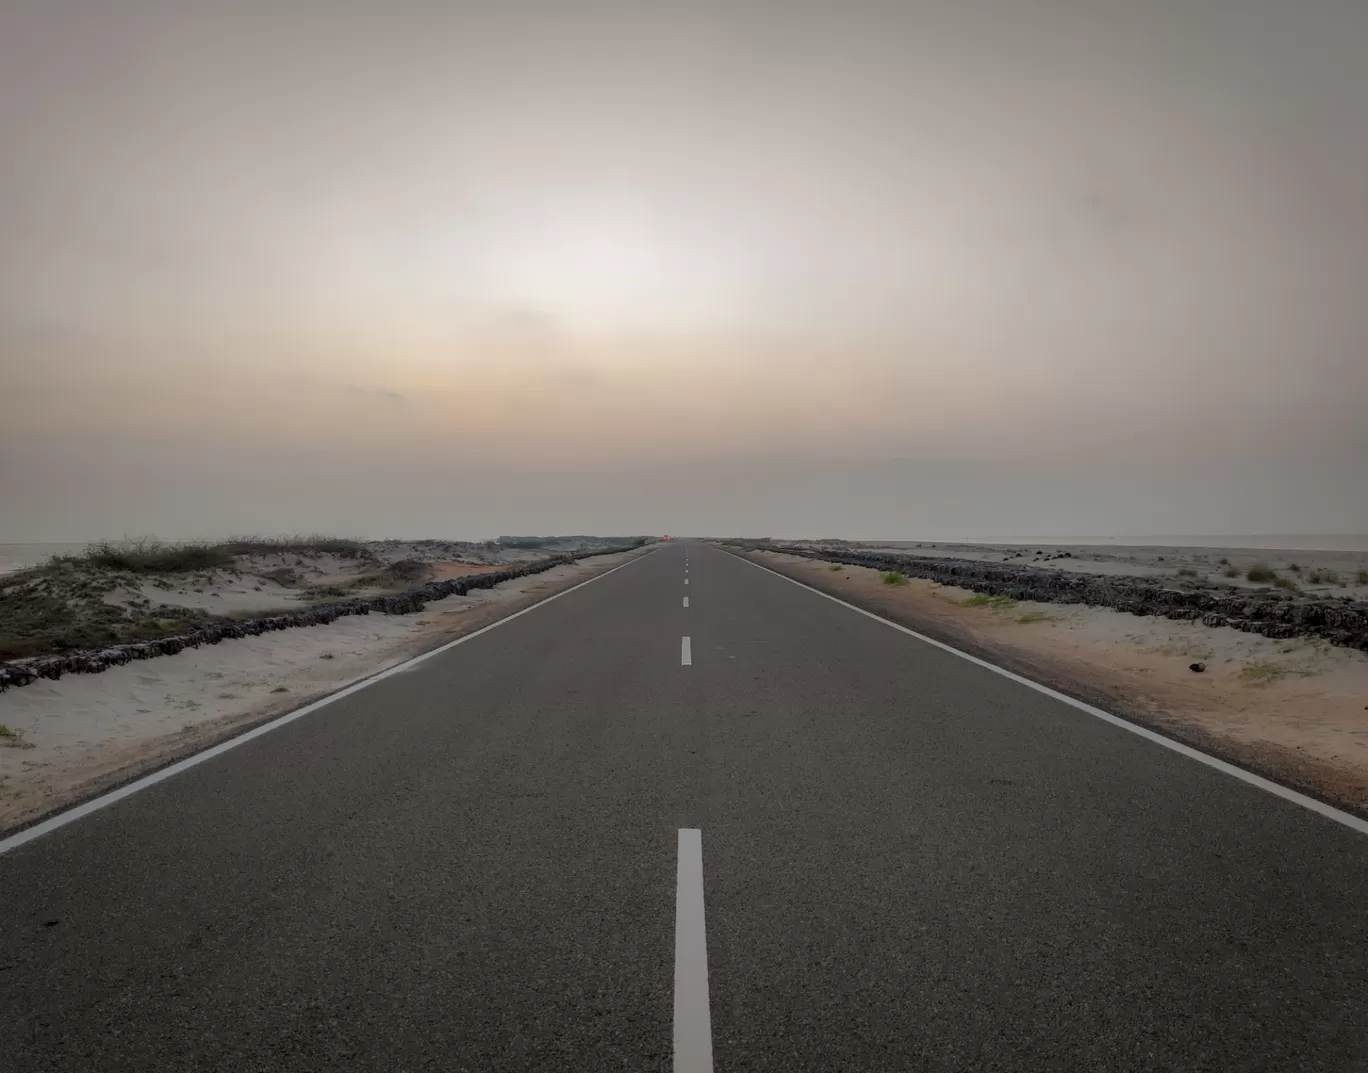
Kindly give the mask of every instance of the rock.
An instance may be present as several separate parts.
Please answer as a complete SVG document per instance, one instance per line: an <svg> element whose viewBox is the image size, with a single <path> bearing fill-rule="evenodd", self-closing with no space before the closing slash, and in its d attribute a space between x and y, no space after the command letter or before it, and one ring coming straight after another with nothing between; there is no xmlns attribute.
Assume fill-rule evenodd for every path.
<svg viewBox="0 0 1368 1073"><path fill-rule="evenodd" d="M1205 663L1201 662L1195 662L1189 665L1189 669L1194 672L1200 673L1205 671L1206 667Z"/></svg>

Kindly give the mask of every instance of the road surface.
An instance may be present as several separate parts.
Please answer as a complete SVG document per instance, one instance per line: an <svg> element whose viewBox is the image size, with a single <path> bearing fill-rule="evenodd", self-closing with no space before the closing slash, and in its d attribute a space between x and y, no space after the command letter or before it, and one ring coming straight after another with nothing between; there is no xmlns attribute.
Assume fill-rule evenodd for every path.
<svg viewBox="0 0 1368 1073"><path fill-rule="evenodd" d="M774 1070L1347 1070L1368 1068L1368 837L1118 728L701 543L672 543L530 612L0 856L0 1070L470 1070Z"/></svg>

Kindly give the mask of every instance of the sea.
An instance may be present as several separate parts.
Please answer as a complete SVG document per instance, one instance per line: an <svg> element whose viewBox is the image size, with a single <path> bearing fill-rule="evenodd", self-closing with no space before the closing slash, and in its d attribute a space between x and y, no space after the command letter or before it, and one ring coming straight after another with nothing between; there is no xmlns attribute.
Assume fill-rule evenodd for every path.
<svg viewBox="0 0 1368 1073"><path fill-rule="evenodd" d="M1143 547L1197 547L1346 552L1368 552L1368 534L1282 534L1262 535L1240 534L1215 535L1207 534L1171 534L1167 535L1059 535L1012 536L993 538L973 537L936 541L946 543L1024 545L1030 544L1047 545L1103 546L1112 545Z"/></svg>
<svg viewBox="0 0 1368 1073"><path fill-rule="evenodd" d="M56 555L74 554L82 551L89 545L84 542L79 543L34 543L30 544L8 543L0 543L0 575L37 565Z"/></svg>

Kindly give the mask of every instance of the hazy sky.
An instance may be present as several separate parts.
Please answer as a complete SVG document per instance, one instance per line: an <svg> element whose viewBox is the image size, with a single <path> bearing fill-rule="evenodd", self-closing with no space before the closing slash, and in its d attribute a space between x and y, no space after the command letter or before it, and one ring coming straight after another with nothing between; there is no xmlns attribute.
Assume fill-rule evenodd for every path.
<svg viewBox="0 0 1368 1073"><path fill-rule="evenodd" d="M367 536L586 531L931 537L1061 534L1368 532L1368 4L1360 0L955 0L889 3L255 2L0 0L0 542L328 530Z"/></svg>

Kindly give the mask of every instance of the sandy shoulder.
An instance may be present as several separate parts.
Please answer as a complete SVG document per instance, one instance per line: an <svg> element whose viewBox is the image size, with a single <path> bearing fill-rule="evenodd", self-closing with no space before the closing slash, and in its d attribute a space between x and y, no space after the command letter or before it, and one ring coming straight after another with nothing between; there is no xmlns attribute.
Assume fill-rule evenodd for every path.
<svg viewBox="0 0 1368 1073"><path fill-rule="evenodd" d="M1230 629L1087 607L1022 601L1010 607L965 604L976 593L915 578L896 588L885 584L876 570L847 566L834 571L828 563L767 551L750 555L767 566L1039 681L1168 733L1283 782L1362 813L1368 813L1368 654L1304 639L1274 640ZM1207 665L1203 674L1188 669L1196 661Z"/></svg>
<svg viewBox="0 0 1368 1073"><path fill-rule="evenodd" d="M293 629L235 640L86 675L72 675L0 693L0 723L17 733L0 748L0 830L17 827L186 755L486 625L645 553L645 549L589 558L483 590L430 603L420 614L348 616L327 625Z"/></svg>

